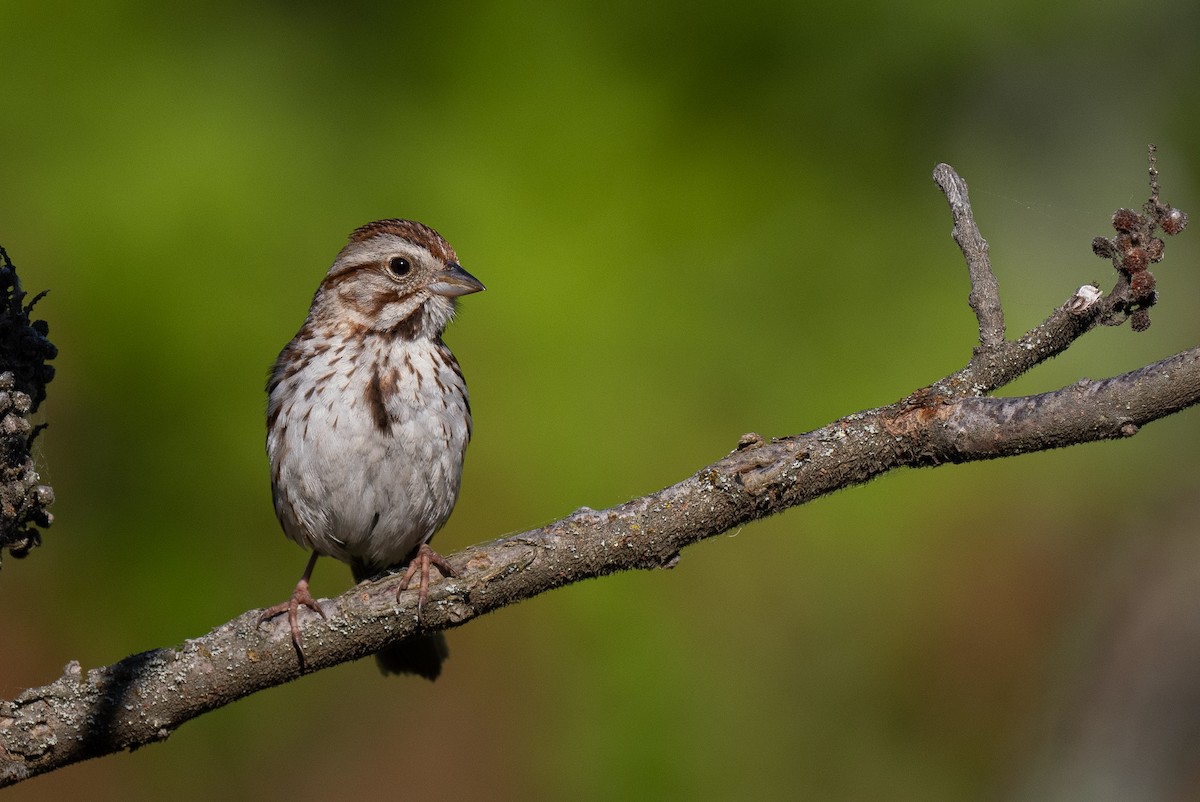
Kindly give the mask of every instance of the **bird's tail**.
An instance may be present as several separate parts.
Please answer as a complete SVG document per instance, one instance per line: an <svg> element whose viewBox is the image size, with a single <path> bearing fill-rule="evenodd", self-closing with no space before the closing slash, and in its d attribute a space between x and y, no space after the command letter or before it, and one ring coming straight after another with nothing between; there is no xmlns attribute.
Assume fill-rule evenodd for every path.
<svg viewBox="0 0 1200 802"><path fill-rule="evenodd" d="M376 654L376 660L383 674L414 674L432 681L440 674L442 662L448 657L448 649L445 637L440 631L429 635L419 634L387 647Z"/></svg>

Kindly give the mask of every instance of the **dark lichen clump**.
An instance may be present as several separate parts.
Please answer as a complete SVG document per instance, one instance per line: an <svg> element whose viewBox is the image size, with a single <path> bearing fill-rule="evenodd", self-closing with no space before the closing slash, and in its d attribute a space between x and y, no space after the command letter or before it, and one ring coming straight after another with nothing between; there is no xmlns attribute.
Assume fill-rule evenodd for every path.
<svg viewBox="0 0 1200 802"><path fill-rule="evenodd" d="M30 452L34 440L44 426L33 426L28 418L46 397L46 384L54 377L54 367L46 363L57 355L57 349L47 338L49 325L43 320L30 321L30 312L43 293L26 302L16 271L4 249L0 247L0 394L0 558L6 549L13 557L22 557L41 542L39 528L47 528L53 519L47 508L53 503L53 489L41 483Z"/></svg>

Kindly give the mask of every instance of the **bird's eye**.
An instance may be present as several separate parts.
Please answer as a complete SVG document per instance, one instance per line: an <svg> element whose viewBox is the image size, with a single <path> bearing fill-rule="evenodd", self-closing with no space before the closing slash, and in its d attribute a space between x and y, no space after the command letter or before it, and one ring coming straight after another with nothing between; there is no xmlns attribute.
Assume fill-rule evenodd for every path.
<svg viewBox="0 0 1200 802"><path fill-rule="evenodd" d="M403 257L395 256L388 259L388 268L391 273L398 277L402 277L408 274L411 270L411 264L409 260Z"/></svg>

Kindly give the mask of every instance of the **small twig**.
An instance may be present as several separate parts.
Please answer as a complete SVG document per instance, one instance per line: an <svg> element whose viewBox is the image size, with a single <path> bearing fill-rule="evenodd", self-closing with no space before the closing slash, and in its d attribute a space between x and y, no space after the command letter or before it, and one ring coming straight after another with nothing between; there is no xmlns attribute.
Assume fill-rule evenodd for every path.
<svg viewBox="0 0 1200 802"><path fill-rule="evenodd" d="M1158 180L1157 157L1157 147L1152 143L1148 145L1148 165L1149 181L1151 192L1151 202L1157 204L1159 200L1161 189Z"/></svg>
<svg viewBox="0 0 1200 802"><path fill-rule="evenodd" d="M978 320L980 348L987 349L998 346L1005 341L1005 325L998 284L990 264L988 244L981 234L973 216L966 183L949 165L942 163L937 165L933 173L934 180L943 191L950 206L954 222L953 237L966 259L971 287L968 301Z"/></svg>

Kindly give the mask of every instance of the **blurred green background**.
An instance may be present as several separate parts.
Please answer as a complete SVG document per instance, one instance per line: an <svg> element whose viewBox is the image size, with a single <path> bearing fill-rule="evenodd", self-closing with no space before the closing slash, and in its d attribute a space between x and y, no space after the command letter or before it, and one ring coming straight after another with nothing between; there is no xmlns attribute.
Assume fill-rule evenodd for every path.
<svg viewBox="0 0 1200 802"><path fill-rule="evenodd" d="M1011 336L1031 327L1088 280L1111 285L1111 269L1089 252L1114 209L1146 198L1145 143L1158 143L1166 199L1200 212L1198 5L1172 0L1136 11L1127 3L848 3L370 3L93 3L69 7L11 1L0 6L0 235L29 289L52 288L39 308L62 352L45 411L44 474L59 498L44 548L0 571L0 697L53 680L71 658L90 668L199 635L241 613L285 598L306 560L273 520L263 446L265 370L302 321L317 283L352 228L379 217L409 216L437 227L489 291L466 299L448 336L470 383L476 426L458 509L435 543L444 552L551 521L582 505L603 508L674 482L732 449L743 432L790 435L895 399L963 365L975 340L966 276L931 169L946 160L965 176L1001 283ZM1148 427L1138 438L993 463L900 473L686 550L676 571L619 575L557 591L450 632L452 658L438 683L382 678L367 660L249 698L184 726L165 743L63 770L11 789L8 799L323 799L367 793L483 799L894 799L1047 798L1068 764L1088 782L1105 782L1070 736L1116 621L1130 618L1171 551L1193 536L1198 415L1192 411ZM1152 330L1101 329L1006 392L1035 392L1134 368L1200 343L1197 231L1168 243ZM351 584L344 566L323 560L314 591L335 596ZM1178 592L1164 609L1200 619L1195 593Z"/></svg>

